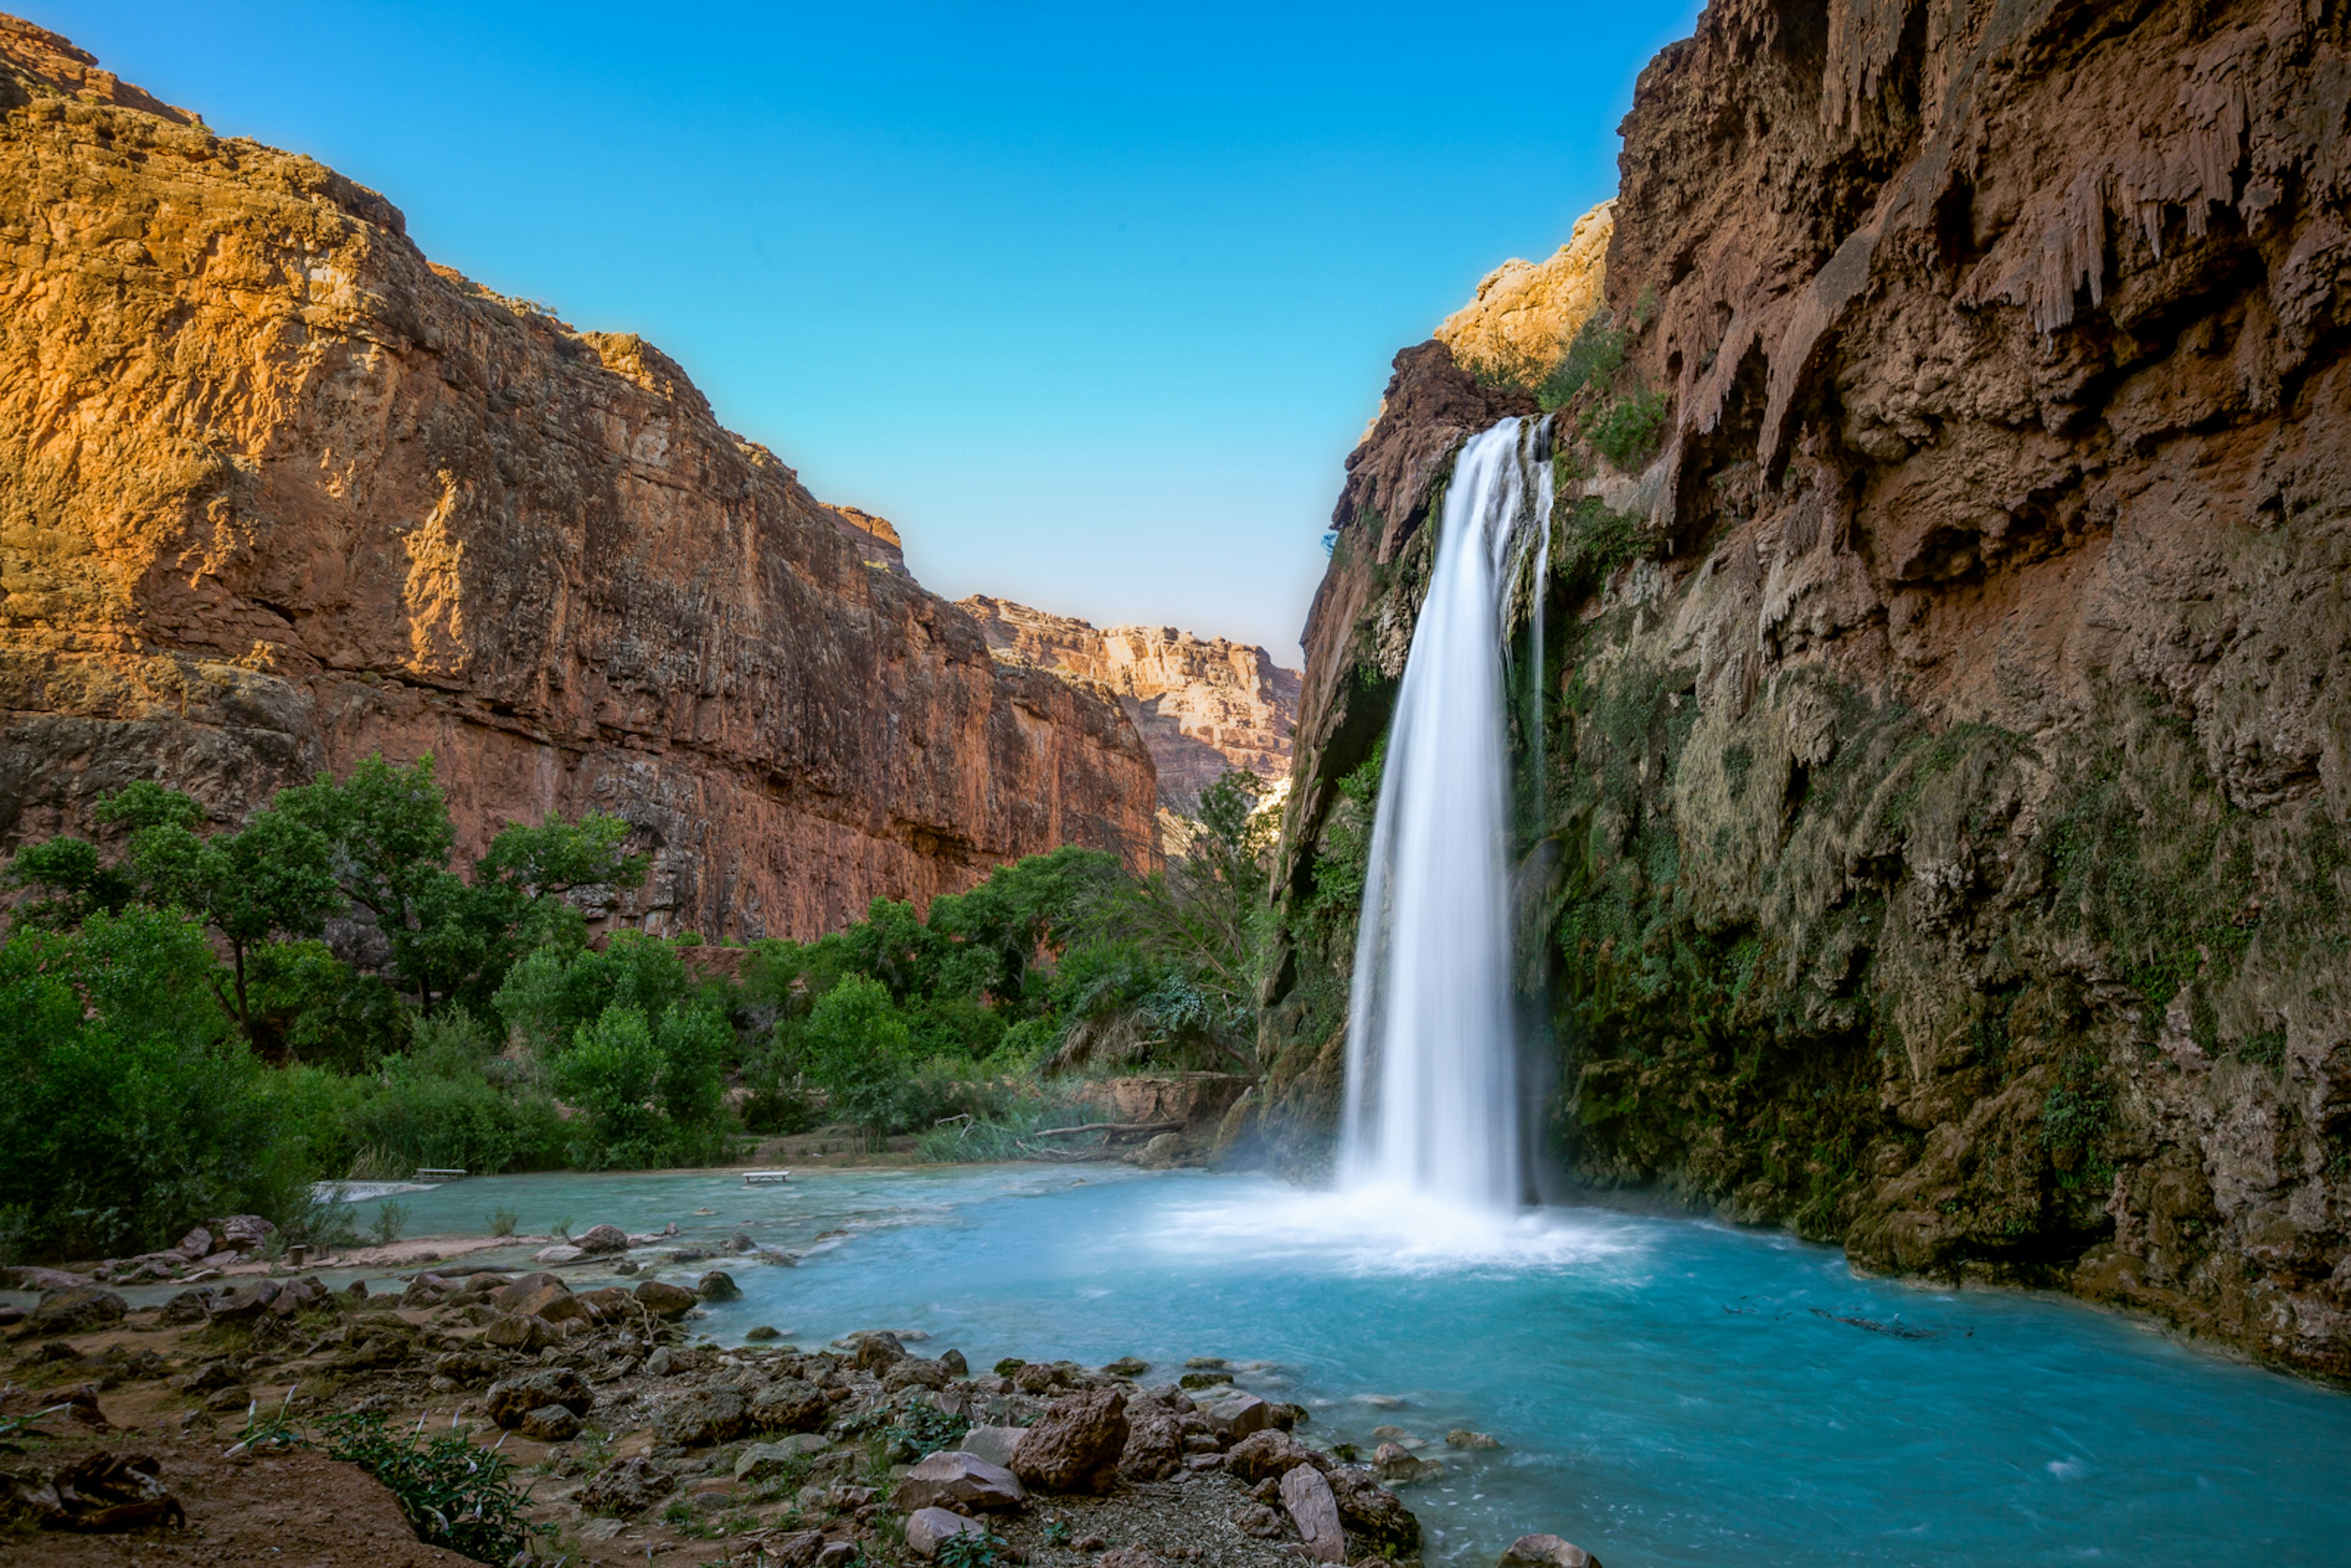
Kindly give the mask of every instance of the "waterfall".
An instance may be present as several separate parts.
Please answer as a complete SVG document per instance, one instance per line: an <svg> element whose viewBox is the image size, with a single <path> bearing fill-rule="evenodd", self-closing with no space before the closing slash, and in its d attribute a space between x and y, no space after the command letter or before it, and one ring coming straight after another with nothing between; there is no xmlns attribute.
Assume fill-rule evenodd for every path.
<svg viewBox="0 0 2351 1568"><path fill-rule="evenodd" d="M1349 1186L1398 1188L1481 1208L1516 1206L1523 1194L1509 905L1510 787L1503 638L1511 584L1537 530L1547 567L1552 487L1543 430L1513 417L1471 438L1458 458L1437 530L1433 571L1410 648L1390 735L1374 826L1350 1003L1342 1178Z"/></svg>

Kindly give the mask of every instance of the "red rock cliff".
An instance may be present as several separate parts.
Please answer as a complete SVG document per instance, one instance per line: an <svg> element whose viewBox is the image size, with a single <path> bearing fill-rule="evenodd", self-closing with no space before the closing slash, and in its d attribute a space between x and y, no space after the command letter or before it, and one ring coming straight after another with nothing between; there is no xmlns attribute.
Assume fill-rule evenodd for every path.
<svg viewBox="0 0 2351 1568"><path fill-rule="evenodd" d="M94 793L140 776L186 783L224 815L371 752L435 755L467 845L510 820L599 808L631 820L655 859L635 908L653 927L807 936L844 920L879 893L922 899L969 884L998 861L1071 842L1155 857L1151 758L1115 703L993 658L973 618L893 571L870 567L786 465L723 429L679 367L636 337L580 331L426 263L391 203L308 159L228 138L119 82L62 40L12 20L0 27L0 831L10 841L74 824Z"/></svg>

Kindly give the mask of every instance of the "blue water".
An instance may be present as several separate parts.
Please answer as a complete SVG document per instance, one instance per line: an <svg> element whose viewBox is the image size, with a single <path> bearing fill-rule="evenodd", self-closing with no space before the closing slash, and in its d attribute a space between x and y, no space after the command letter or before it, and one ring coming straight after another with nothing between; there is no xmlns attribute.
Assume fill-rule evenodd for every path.
<svg viewBox="0 0 2351 1568"><path fill-rule="evenodd" d="M1187 1354L1274 1364L1241 1375L1241 1385L1307 1405L1311 1434L1365 1443L1384 1421L1426 1439L1448 1474L1403 1490L1431 1531L1431 1559L1486 1565L1517 1534L1549 1530L1623 1568L1673 1564L2316 1564L2351 1561L2351 1398L2179 1344L2129 1320L2061 1301L1855 1279L1836 1250L1709 1223L1571 1208L1511 1226L1222 1176L968 1166L935 1171L810 1173L781 1187L747 1187L722 1174L470 1180L413 1196L410 1234L478 1232L491 1207L513 1207L529 1230L561 1214L711 1239L736 1231L808 1252L799 1268L728 1265L746 1293L700 1325L727 1342L762 1322L805 1344L871 1326L923 1330L983 1365L1006 1354L1095 1364L1133 1353L1171 1379ZM1482 1455L1446 1449L1442 1434L1458 1425L1494 1433L1506 1447Z"/></svg>

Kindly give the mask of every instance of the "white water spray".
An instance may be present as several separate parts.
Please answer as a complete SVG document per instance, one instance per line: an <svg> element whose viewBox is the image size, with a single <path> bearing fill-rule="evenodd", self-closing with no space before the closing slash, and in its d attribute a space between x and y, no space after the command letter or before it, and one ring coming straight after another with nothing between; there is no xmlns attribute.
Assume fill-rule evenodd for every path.
<svg viewBox="0 0 2351 1568"><path fill-rule="evenodd" d="M1507 601L1523 555L1539 531L1547 567L1552 486L1537 429L1514 417L1472 438L1458 459L1436 538L1434 569L1408 655L1387 749L1370 852L1351 998L1342 1176L1348 1186L1397 1188L1461 1205L1500 1210L1519 1204L1523 1194L1509 905L1510 778L1502 637Z"/></svg>

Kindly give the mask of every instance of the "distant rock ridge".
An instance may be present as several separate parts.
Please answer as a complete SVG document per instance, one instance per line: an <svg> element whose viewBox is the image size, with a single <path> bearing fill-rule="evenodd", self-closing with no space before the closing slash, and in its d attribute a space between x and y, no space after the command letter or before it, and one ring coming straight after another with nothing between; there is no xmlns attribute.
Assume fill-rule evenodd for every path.
<svg viewBox="0 0 2351 1568"><path fill-rule="evenodd" d="M1156 864L1155 774L1127 714L1081 684L996 659L972 617L907 578L889 524L817 501L772 452L724 430L678 364L633 334L576 331L538 305L498 296L423 257L392 203L308 159L230 138L119 81L54 34L0 19L0 843L87 827L92 799L137 778L184 785L221 821L235 821L280 787L381 752L397 762L433 753L466 852L508 821L600 809L627 819L653 869L614 914L653 930L810 937L854 918L876 894L920 900L968 887L1002 861L1076 842Z"/></svg>
<svg viewBox="0 0 2351 1568"><path fill-rule="evenodd" d="M1300 692L1300 673L1279 666L1264 648L1166 627L1125 625L1099 630L1089 622L984 595L959 601L978 622L991 647L1029 664L1081 676L1114 692L1134 719L1155 761L1162 802L1182 812L1193 809L1201 790L1229 768L1244 768L1273 783L1288 777Z"/></svg>
<svg viewBox="0 0 2351 1568"><path fill-rule="evenodd" d="M1584 322L1604 306L1607 252L1614 232L1614 200L1602 203L1576 221L1568 242L1541 263L1510 258L1481 278L1472 300L1446 319L1432 335L1449 348L1460 367L1485 380L1533 385L1560 360Z"/></svg>

